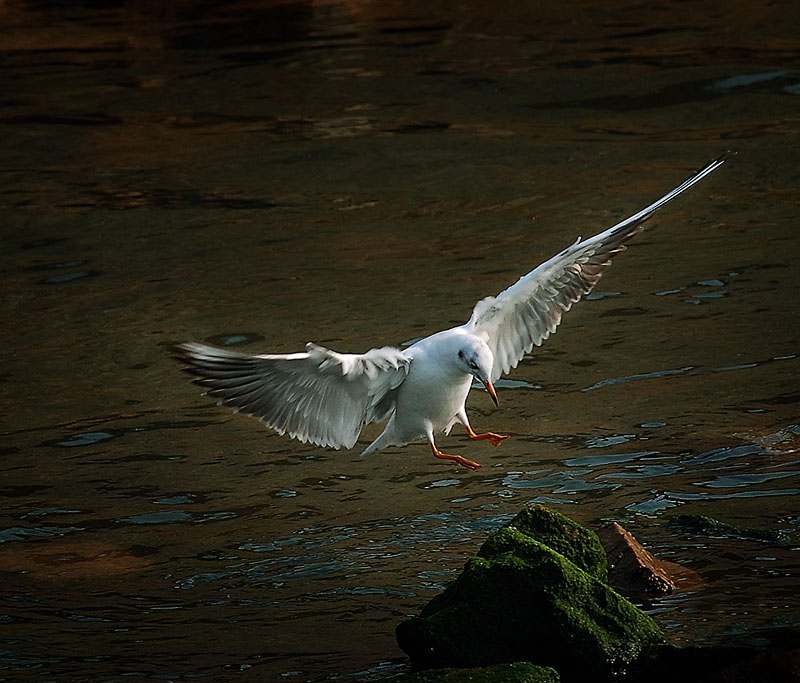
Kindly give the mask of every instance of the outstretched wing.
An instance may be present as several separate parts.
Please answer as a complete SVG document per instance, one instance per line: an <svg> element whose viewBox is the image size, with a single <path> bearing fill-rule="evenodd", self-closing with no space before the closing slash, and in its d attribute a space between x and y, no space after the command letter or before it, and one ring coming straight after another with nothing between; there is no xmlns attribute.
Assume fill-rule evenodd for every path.
<svg viewBox="0 0 800 683"><path fill-rule="evenodd" d="M385 418L394 406L393 395L406 376L410 362L399 350L388 347L373 349L363 354L341 354L313 344L308 344L304 353L259 355L255 356L195 343L185 343L174 346L175 355L188 366L187 371L201 378L196 383L208 388L207 394L220 399L221 403L258 419L281 434L287 433L293 438L323 446L352 448L364 423Z"/></svg>
<svg viewBox="0 0 800 683"><path fill-rule="evenodd" d="M494 355L492 381L517 366L524 355L540 344L555 331L564 313L583 296L591 291L614 256L625 249L624 243L643 229L643 223L657 210L717 169L732 153L727 153L705 166L660 199L627 219L586 240L579 238L571 246L534 269L496 297L489 297L477 302L470 319L464 327L469 331L485 338Z"/></svg>

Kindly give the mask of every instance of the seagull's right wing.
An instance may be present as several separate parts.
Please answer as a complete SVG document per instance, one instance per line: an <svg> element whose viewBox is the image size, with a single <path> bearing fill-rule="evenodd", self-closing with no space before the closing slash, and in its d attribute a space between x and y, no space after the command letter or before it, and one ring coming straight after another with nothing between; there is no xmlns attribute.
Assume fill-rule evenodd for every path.
<svg viewBox="0 0 800 683"><path fill-rule="evenodd" d="M400 350L388 347L373 349L364 354L341 354L313 344L308 344L304 353L259 355L255 356L195 343L183 343L174 346L175 355L188 366L187 371L201 378L196 383L209 388L207 393L220 399L221 403L259 419L280 434L287 433L298 440L324 446L351 448L355 443L365 422L383 419L393 406L393 402L386 400L406 377L410 361Z"/></svg>
<svg viewBox="0 0 800 683"><path fill-rule="evenodd" d="M654 212L717 169L730 156L729 152L706 165L668 193L641 211L587 240L580 239L524 276L496 297L489 297L478 302L465 329L484 338L494 354L493 381L516 366L526 353L530 352L534 345L538 346L555 331L566 311L583 296L589 293L611 262L612 257L625 249L625 242L642 230L643 224Z"/></svg>

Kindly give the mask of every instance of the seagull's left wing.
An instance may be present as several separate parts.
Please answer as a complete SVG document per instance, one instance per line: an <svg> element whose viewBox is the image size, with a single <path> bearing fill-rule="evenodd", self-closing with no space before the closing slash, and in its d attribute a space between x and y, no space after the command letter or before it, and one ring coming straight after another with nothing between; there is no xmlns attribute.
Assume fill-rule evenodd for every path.
<svg viewBox="0 0 800 683"><path fill-rule="evenodd" d="M197 383L207 388L209 395L219 398L221 403L258 419L281 434L287 433L298 440L324 446L352 448L364 424L387 417L394 407L395 391L406 377L410 361L400 350L389 347L371 350L363 354L341 354L314 344L308 344L304 353L251 355L196 343L185 343L174 346L175 355L188 366L188 371L199 377Z"/></svg>
<svg viewBox="0 0 800 683"><path fill-rule="evenodd" d="M536 268L497 296L484 299L477 303L470 319L464 327L469 331L484 338L494 354L492 381L516 367L525 354L548 338L556 329L564 313L592 289L610 263L613 256L625 249L624 243L643 229L643 224L654 212L718 168L732 153L727 153L705 166L657 201L625 220L586 240L579 239L569 247Z"/></svg>

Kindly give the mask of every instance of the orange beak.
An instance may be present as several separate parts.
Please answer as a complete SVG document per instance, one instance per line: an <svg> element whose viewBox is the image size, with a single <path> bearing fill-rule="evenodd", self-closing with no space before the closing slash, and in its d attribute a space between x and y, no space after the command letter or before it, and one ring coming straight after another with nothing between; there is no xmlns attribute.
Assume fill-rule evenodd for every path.
<svg viewBox="0 0 800 683"><path fill-rule="evenodd" d="M499 405L495 390L491 382L492 381L487 380L484 384L487 391L491 397L495 405L499 407Z"/></svg>

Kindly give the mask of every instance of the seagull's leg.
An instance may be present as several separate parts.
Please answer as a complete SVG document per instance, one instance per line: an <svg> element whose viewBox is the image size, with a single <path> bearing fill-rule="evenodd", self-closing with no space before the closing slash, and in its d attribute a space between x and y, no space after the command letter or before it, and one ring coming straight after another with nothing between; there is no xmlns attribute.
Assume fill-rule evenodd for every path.
<svg viewBox="0 0 800 683"><path fill-rule="evenodd" d="M490 432L476 434L467 424L468 435L473 440L488 440L493 445L497 446L510 437L510 435L500 435Z"/></svg>
<svg viewBox="0 0 800 683"><path fill-rule="evenodd" d="M440 451L438 449L432 442L431 447L434 456L440 459L451 460L462 466L472 470L476 470L481 468L480 464L458 455L447 454Z"/></svg>
<svg viewBox="0 0 800 683"><path fill-rule="evenodd" d="M428 429L427 436L433 455L438 458L453 461L462 466L472 470L480 469L482 465L458 455L447 454L440 451L435 445L433 436L432 429Z"/></svg>
<svg viewBox="0 0 800 683"><path fill-rule="evenodd" d="M500 435L490 432L476 434L470 426L465 410L463 408L457 413L457 417L467 430L469 437L473 440L488 440L493 445L497 446L510 437L508 435Z"/></svg>

